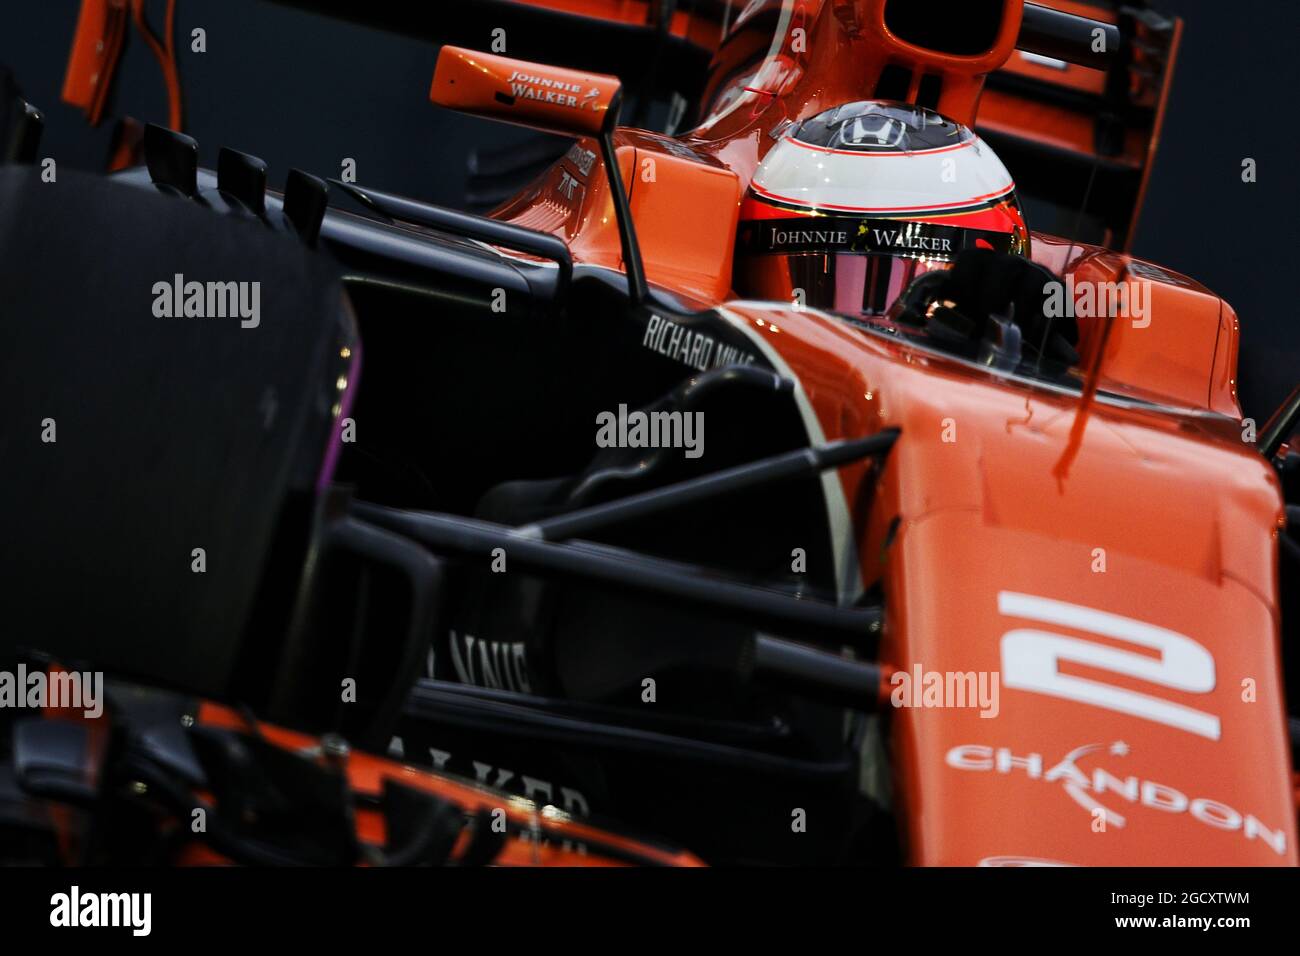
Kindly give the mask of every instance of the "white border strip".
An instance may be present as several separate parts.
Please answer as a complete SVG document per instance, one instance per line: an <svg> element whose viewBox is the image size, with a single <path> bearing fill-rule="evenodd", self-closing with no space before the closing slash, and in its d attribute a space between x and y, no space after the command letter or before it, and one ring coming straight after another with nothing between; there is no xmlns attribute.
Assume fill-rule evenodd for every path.
<svg viewBox="0 0 1300 956"><path fill-rule="evenodd" d="M830 531L838 600L841 605L851 604L862 595L863 590L858 550L853 536L852 521L843 487L836 469L826 469L820 475ZM794 383L794 397L810 442L816 445L826 444L825 433L808 399L800 380L776 349L742 316L719 304L713 309L746 335L763 354L777 371Z"/></svg>

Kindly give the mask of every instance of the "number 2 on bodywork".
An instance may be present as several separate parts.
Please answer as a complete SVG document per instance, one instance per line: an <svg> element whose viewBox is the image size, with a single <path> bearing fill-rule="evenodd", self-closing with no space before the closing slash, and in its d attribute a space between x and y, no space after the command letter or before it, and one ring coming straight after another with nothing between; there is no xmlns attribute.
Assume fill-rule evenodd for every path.
<svg viewBox="0 0 1300 956"><path fill-rule="evenodd" d="M1216 687L1215 660L1205 647L1185 635L1137 620L1065 602L1005 590L997 595L1001 614L1079 630L1159 651L1158 657L1126 651L1089 640L1034 628L1019 628L1006 632L1001 639L1001 655L1004 687L1068 699L1160 723L1214 740L1220 739L1221 728L1218 716L1151 695L1060 672L1059 662L1072 662L1189 693L1209 693Z"/></svg>

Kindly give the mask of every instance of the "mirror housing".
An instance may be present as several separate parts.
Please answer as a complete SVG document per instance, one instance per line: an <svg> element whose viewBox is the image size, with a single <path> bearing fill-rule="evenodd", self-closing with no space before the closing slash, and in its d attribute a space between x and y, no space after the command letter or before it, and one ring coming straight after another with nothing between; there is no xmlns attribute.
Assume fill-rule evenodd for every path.
<svg viewBox="0 0 1300 956"><path fill-rule="evenodd" d="M458 111L559 134L598 139L618 227L630 303L637 306L648 297L648 288L625 185L616 159L613 134L618 122L622 95L621 82L616 77L524 61L454 46L441 47L429 95L432 103Z"/></svg>
<svg viewBox="0 0 1300 956"><path fill-rule="evenodd" d="M435 104L476 115L518 124L547 132L598 137L616 124L622 85L617 77L528 62L458 47L444 46L439 54L429 96Z"/></svg>

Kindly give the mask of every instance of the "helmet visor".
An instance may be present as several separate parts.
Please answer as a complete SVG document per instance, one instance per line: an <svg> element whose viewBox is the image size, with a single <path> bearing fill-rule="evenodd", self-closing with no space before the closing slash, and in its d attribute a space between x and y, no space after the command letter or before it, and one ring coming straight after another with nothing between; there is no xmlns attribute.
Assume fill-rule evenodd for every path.
<svg viewBox="0 0 1300 956"><path fill-rule="evenodd" d="M781 268L788 273L792 290L803 290L802 304L850 315L883 316L906 287L919 275L930 271L950 268L951 263L941 260L852 253L824 253L786 256L781 266L769 260L766 268Z"/></svg>
<svg viewBox="0 0 1300 956"><path fill-rule="evenodd" d="M1003 251L1016 251L1014 234L924 221L831 216L782 219L759 219L744 224L738 249L738 278L745 293L850 315L883 316L916 276L947 268L962 249L983 247Z"/></svg>

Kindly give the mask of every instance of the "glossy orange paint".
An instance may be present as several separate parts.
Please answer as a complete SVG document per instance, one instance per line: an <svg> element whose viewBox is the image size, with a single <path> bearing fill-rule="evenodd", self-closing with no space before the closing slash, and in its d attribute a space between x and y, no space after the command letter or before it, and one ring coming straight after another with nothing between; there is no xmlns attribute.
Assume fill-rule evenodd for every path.
<svg viewBox="0 0 1300 956"><path fill-rule="evenodd" d="M1202 711L1219 722L1217 739L1083 701L1003 685L996 718L985 719L974 709L901 708L891 712L894 782L910 863L971 865L997 857L1030 857L1093 865L1295 865L1296 827L1278 657L1275 530L1282 509L1275 477L1230 421L1100 404L1093 410L1079 454L1064 484L1052 475L1079 400L865 332L819 312L736 303L723 307L765 353L775 354L802 386L828 441L898 426L904 433L878 477L869 510L852 514L863 585L881 585L887 614L880 660L898 671L1009 673L1009 633L1037 628L1061 649L1103 648L1134 654L1132 643L1079 626L1093 611L1172 631L1202 646L1214 663L1213 687L1203 692L1172 691L1125 673L1060 658L1061 672ZM1073 622L1044 625L1002 605L1008 595L1072 605ZM840 471L846 501L857 501L868 470L861 466ZM1094 815L1081 799L1106 808L1107 831L1094 832ZM1242 679L1255 680L1255 701L1243 701ZM1071 795L1074 771L1088 783Z"/></svg>
<svg viewBox="0 0 1300 956"><path fill-rule="evenodd" d="M1116 317L1100 360L1100 388L1067 475L1057 469L1080 404L1078 393L989 369L853 327L832 315L772 302L729 301L730 247L702 243L677 262L673 247L708 214L728 236L756 166L782 123L871 95L884 63L896 60L945 75L944 113L971 124L985 77L1009 56L1020 16L1008 17L994 49L980 58L946 57L902 45L882 25L882 0L787 0L780 30L757 74L745 75L734 39L719 50L709 116L676 140L620 130L619 153L650 281L718 309L776 368L796 381L814 427L829 441L899 427L903 434L879 472L859 463L838 472L850 524L844 555L862 589L880 587L887 610L880 659L886 669L1012 675L1001 689L996 718L972 709L890 708L887 718L894 792L909 863L971 865L1023 860L1109 865L1296 865L1296 799L1279 674L1277 544L1283 504L1274 472L1243 439L1235 390L1238 320L1227 304L1190 279L1125 255L1034 233L1032 257L1074 283L1146 283L1148 317ZM569 241L578 261L618 263L612 204L598 163L570 202L555 198L571 157L496 214L520 223L539 223ZM634 178L640 158L673 155L668 178L646 188ZM1080 315L1081 359L1086 367L1101 345L1100 319ZM1132 162L1148 164L1155 139L1130 145ZM1014 123L1020 130L1045 118L1022 111ZM1172 675L1173 654L1197 675ZM793 43L793 23L806 30L806 47Z"/></svg>
<svg viewBox="0 0 1300 956"><path fill-rule="evenodd" d="M938 111L971 126L978 109L980 126L1092 158L1096 153L1094 113L984 88L988 73L1000 71L1040 80L1065 89L1097 93L1105 84L1101 71L1066 64L1063 71L1032 62L1012 51L1019 28L1020 6L1012 3L993 48L976 57L954 57L916 48L894 37L884 25L884 0L778 0L739 11L729 23L728 41L716 50L702 101L707 106L698 126L679 137L699 153L719 160L746 183L773 140L764 133L784 121L803 119L826 108L872 96L887 63L911 69L914 77L908 96L914 98L923 74L943 79ZM1175 20L1168 61L1163 70L1149 66L1135 71L1134 103L1151 108L1153 120L1149 128L1129 130L1119 154L1105 159L1143 172L1127 238L1131 245L1158 144L1182 30L1182 21ZM531 4L624 23L642 22L640 4L607 0L527 0ZM1076 0L1041 0L1047 6L1113 23L1113 13ZM769 29L748 29L762 9L781 8L780 31L774 39ZM598 259L618 261L617 235L601 237ZM1148 55L1139 47L1133 55L1140 68ZM670 247L676 239L671 228L663 244Z"/></svg>
<svg viewBox="0 0 1300 956"><path fill-rule="evenodd" d="M1237 392L1237 378L1239 331L1239 321L1234 309L1224 301L1220 300L1219 334L1217 339L1208 406L1215 411L1228 416L1240 417L1240 409Z"/></svg>
<svg viewBox="0 0 1300 956"><path fill-rule="evenodd" d="M82 110L91 124L96 126L102 118L126 37L128 12L141 37L158 62L162 72L168 100L168 127L178 131L183 129L183 100L175 47L175 23L176 0L167 0L161 35L156 35L148 24L144 0L82 0L61 94L64 101Z"/></svg>
<svg viewBox="0 0 1300 956"><path fill-rule="evenodd" d="M1117 155L1098 156L1095 111L1089 107L1047 103L999 90L987 90L979 106L980 125L982 129L1009 134L1079 155L1142 171L1124 250L1132 247L1158 147L1182 38L1183 20L1172 18L1172 35L1166 53L1155 53L1152 45L1141 41L1132 45L1133 66L1128 94L1132 104L1150 111L1150 123L1126 130ZM1005 62L1001 71L1066 90L1098 95L1105 91L1106 76L1102 71L1065 63L1047 65L1019 52ZM1075 0L1035 0L1043 5L1081 16L1112 23L1117 21L1114 11Z"/></svg>
<svg viewBox="0 0 1300 956"><path fill-rule="evenodd" d="M1120 253L1039 234L1033 236L1034 259L1054 270L1076 288L1075 305L1095 312L1104 298L1116 303L1123 295L1131 315L1118 317L1113 326L1100 372L1108 387L1154 402L1170 403L1239 416L1234 386L1221 375L1230 351L1235 375L1236 324L1226 328L1221 318L1225 303L1193 279ZM1079 314L1080 354L1085 368L1096 348L1101 320L1094 315ZM1085 286L1097 293L1088 298L1084 293Z"/></svg>
<svg viewBox="0 0 1300 956"><path fill-rule="evenodd" d="M97 125L102 117L113 73L120 57L128 26L128 10L125 3L110 4L109 0L82 0L61 94L63 101L82 110L92 125Z"/></svg>
<svg viewBox="0 0 1300 956"><path fill-rule="evenodd" d="M980 126L991 131L1009 133L1086 157L1094 155L1097 119L1094 115L1054 104L1027 102L1020 98L1000 91L990 90L985 93L981 103ZM1147 143L1139 131L1134 130L1127 134L1120 154L1106 160L1136 169L1141 168L1144 162Z"/></svg>
<svg viewBox="0 0 1300 956"><path fill-rule="evenodd" d="M440 51L429 95L435 104L473 114L549 131L571 132L578 135L597 135L604 129L620 89L620 81L615 77L526 62L463 48L444 46Z"/></svg>
<svg viewBox="0 0 1300 956"><path fill-rule="evenodd" d="M738 175L707 156L691 155L667 137L637 130L621 130L615 135L616 151L638 234L654 237L641 248L649 282L677 290L703 301L722 301L730 295L736 217L743 190ZM497 218L554 233L565 239L578 261L622 269L622 254L608 178L597 158L600 150L595 140L586 139L524 192L493 213Z"/></svg>
<svg viewBox="0 0 1300 956"><path fill-rule="evenodd" d="M871 96L887 63L900 64L912 69L917 84L925 73L943 77L939 111L970 126L981 99L1006 107L992 126L1091 153L1092 119L1038 104L1025 104L983 90L986 75L1007 63L1019 32L1020 7L1012 3L991 50L973 57L950 56L914 47L893 36L884 25L884 0L787 0L781 6L780 32L749 31L742 16L715 57L704 102L714 106L695 128L674 139L623 129L615 135L649 281L686 292L704 302L724 301L730 291L730 246L715 244L713 234L735 233L741 199L760 160L775 141L769 132L786 122L800 120L833 106ZM621 268L621 252L612 202L599 162L587 173L577 172L570 160L559 163L493 215L559 235L572 243L578 260ZM498 87L479 87L464 101L437 93L434 101L481 115L501 115L491 103ZM638 191L637 172L648 158L661 167L669 155L671 185L647 183ZM469 52L444 47L437 71L460 71ZM1142 139L1134 133L1121 160L1137 168L1145 156ZM498 79L518 69L536 67L498 57L489 71ZM755 73L741 69L755 55L763 56ZM585 141L580 148L594 155L596 145ZM709 223L708 240L694 227ZM735 206L728 198L737 189Z"/></svg>

